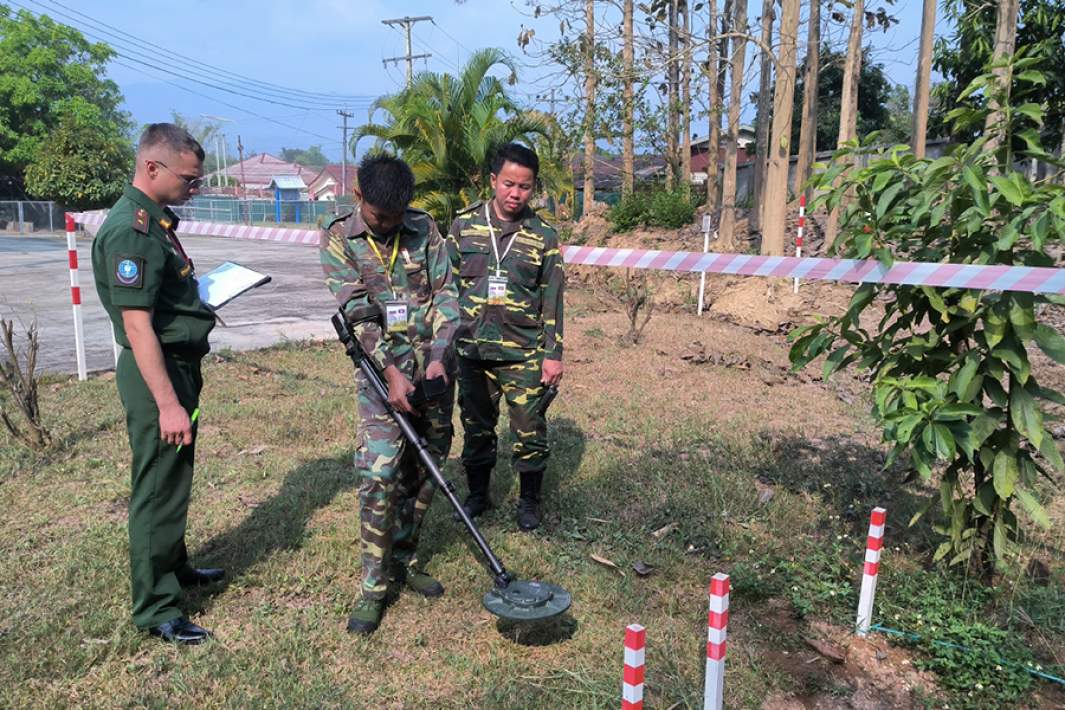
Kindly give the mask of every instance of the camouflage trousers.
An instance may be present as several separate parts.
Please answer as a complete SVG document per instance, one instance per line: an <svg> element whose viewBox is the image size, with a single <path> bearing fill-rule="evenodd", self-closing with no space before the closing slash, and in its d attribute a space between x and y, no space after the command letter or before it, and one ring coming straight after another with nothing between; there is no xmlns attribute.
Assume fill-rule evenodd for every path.
<svg viewBox="0 0 1065 710"><path fill-rule="evenodd" d="M380 600L386 596L390 574L398 567L411 567L417 565L416 550L421 523L437 488L428 471L418 458L416 449L408 444L384 404L361 375L357 376L359 427L354 465L359 477L361 554L363 571L363 597ZM438 466L442 466L450 449L453 433L452 417L454 397L454 380L445 395L415 408L416 416L409 416L409 420L422 438Z"/></svg>
<svg viewBox="0 0 1065 710"><path fill-rule="evenodd" d="M510 428L515 440L511 454L514 469L520 473L540 472L546 468L549 453L548 449L546 419L537 412L546 389L540 382L543 356L539 354L522 361L488 361L459 358L459 400L464 431L463 463L467 470L493 468L496 462L497 452L497 426L500 399L505 397L510 419Z"/></svg>

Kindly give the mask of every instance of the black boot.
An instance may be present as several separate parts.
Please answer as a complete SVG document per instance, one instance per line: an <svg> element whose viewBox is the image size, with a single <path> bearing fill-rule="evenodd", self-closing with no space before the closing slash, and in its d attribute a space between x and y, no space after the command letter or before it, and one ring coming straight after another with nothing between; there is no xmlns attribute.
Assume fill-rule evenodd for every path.
<svg viewBox="0 0 1065 710"><path fill-rule="evenodd" d="M524 531L532 531L539 527L541 523L540 497L544 471L520 472L520 495L518 503L518 509L517 520L519 528Z"/></svg>
<svg viewBox="0 0 1065 710"><path fill-rule="evenodd" d="M477 468L467 468L467 477L469 493L462 507L470 518L476 518L488 510L491 506L489 494L489 486L492 467L481 467ZM456 512L452 515L455 521L461 521L460 515Z"/></svg>

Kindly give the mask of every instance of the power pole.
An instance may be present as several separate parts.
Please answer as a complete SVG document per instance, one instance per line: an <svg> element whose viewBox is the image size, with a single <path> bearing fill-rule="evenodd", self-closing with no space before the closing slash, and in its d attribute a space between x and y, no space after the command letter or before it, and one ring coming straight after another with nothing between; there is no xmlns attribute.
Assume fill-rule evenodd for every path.
<svg viewBox="0 0 1065 710"><path fill-rule="evenodd" d="M412 27L417 22L434 20L431 16L425 16L411 17L407 16L402 18L383 20L382 23L391 27L398 25L403 26L405 30L406 42L406 55L399 57L387 58L383 60L383 65L387 67L389 62L397 63L402 60L406 60L407 66L406 77L407 87L411 87L413 76L413 60L420 58L428 58L432 56L431 54L424 54L412 55L411 37Z"/></svg>
<svg viewBox="0 0 1065 710"><path fill-rule="evenodd" d="M241 193L243 193L243 201L245 202L245 206L247 209L247 187L244 169L244 164L243 145L239 133L237 144L240 161L241 181ZM245 215L246 223L250 225L250 215L246 208Z"/></svg>
<svg viewBox="0 0 1065 710"><path fill-rule="evenodd" d="M337 110L337 114L343 118L343 125L340 127L343 133L342 150L342 177L340 191L341 195L345 192L347 185L347 163L348 141L347 137L348 133L348 119L354 117L354 113L341 110ZM336 203L339 205L339 194Z"/></svg>

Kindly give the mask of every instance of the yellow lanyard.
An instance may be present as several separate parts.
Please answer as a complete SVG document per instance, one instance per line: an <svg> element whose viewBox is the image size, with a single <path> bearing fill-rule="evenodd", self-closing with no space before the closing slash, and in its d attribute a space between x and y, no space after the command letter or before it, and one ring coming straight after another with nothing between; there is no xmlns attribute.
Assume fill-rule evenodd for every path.
<svg viewBox="0 0 1065 710"><path fill-rule="evenodd" d="M395 297L395 291L392 280L392 273L398 257L399 251L399 234L394 237L394 244L390 262L386 264L384 257L378 248L372 235L367 237L367 241L382 265L386 270L386 276L390 290Z"/></svg>

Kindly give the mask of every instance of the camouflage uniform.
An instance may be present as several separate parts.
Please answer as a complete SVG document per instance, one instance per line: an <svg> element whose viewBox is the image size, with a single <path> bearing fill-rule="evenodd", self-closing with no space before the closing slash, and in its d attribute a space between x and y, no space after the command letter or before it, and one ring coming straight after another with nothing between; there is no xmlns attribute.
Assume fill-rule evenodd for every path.
<svg viewBox="0 0 1065 710"><path fill-rule="evenodd" d="M457 292L452 280L445 243L432 219L424 212L409 209L395 236L386 240L373 237L357 210L335 221L321 234L320 255L328 286L349 318L356 321L391 299L406 301L408 314L406 330L393 332L383 329L379 320L352 323L352 332L381 371L394 364L416 387L424 377L426 367L433 361L445 362L451 384L445 396L416 406L412 424L425 439L430 452L441 466L449 451L453 433L454 367L451 348L458 323ZM354 467L360 477L361 535L364 599L384 599L390 573L416 565L415 552L420 524L435 492L435 485L382 402L360 372L357 376L359 420ZM373 238L377 251L368 242Z"/></svg>
<svg viewBox="0 0 1065 710"><path fill-rule="evenodd" d="M543 359L562 359L564 268L556 232L528 208L518 222L502 222L489 210L498 245L493 251L484 203L479 203L460 213L452 225L447 241L454 277L458 285L461 320L458 336L459 371L459 397L464 433L463 463L468 471L490 471L496 462L496 426L501 395L506 400L515 441L512 453L513 466L523 477L523 497L527 473L542 477L548 457L546 420L537 412L545 389L540 380ZM494 276L498 267L507 280L504 302L500 305L488 305L489 276ZM496 264L497 252L503 263Z"/></svg>

